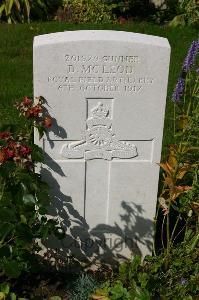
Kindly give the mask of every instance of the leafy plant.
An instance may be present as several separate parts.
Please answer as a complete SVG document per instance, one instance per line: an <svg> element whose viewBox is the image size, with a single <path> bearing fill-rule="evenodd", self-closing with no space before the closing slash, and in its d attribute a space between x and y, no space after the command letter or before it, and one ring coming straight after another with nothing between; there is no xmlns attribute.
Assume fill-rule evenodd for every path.
<svg viewBox="0 0 199 300"><path fill-rule="evenodd" d="M0 6L0 20L5 21L10 24L20 22L20 23L29 22L31 18L32 19L47 19L51 16L49 15L54 15L55 12L59 6L63 2L60 0L2 0Z"/></svg>
<svg viewBox="0 0 199 300"><path fill-rule="evenodd" d="M73 300L79 300L79 299L83 300L87 300L89 299L89 295L98 287L99 283L91 276L85 273L81 273L72 285L70 289L71 289L70 295L70 299Z"/></svg>
<svg viewBox="0 0 199 300"><path fill-rule="evenodd" d="M1 5L0 8L0 19L6 20L9 24L19 22L29 21L30 11L30 0L23 0L25 1L19 0L3 0Z"/></svg>
<svg viewBox="0 0 199 300"><path fill-rule="evenodd" d="M153 14L155 11L155 6L151 1L147 0L107 0L106 2L110 4L114 4L115 6L113 9L113 10L119 18L121 16L127 19L132 18L146 18Z"/></svg>
<svg viewBox="0 0 199 300"><path fill-rule="evenodd" d="M166 249L167 253L166 257L169 261L169 254L175 240L176 230L179 221L183 219L187 224L189 212L194 203L198 202L198 197L193 197L191 201L181 201L186 198L186 194L193 194L191 191L198 176L199 142L198 143L199 127L199 107L198 103L199 93L198 56L199 50L199 41L194 41L191 46L185 59L182 69L182 73L178 81L172 97L175 105L174 134L176 144L169 146L168 160L164 163L159 164L163 170L163 188L159 200L160 207L163 211L164 218L163 219L162 230L164 227L164 223L166 223ZM170 225L172 216L169 211L172 209L177 212L178 218L172 230ZM162 236L162 244L165 248L164 242Z"/></svg>
<svg viewBox="0 0 199 300"><path fill-rule="evenodd" d="M40 162L44 159L40 148L34 144L32 135L34 128L38 129L41 137L44 134L45 130L51 126L52 120L42 106L44 99L38 98L36 104L33 104L31 99L25 97L21 103L17 103L16 106L19 111L21 116L26 120L23 130L6 127L0 133L0 280L12 278L17 278L24 272L28 272L36 270L40 258L37 254L41 249L39 243L45 240L50 234L54 234L60 238L64 236L62 229L54 219L46 218L47 208L50 203L49 190L47 184L41 180L40 175L34 172L34 166L36 162Z"/></svg>
<svg viewBox="0 0 199 300"><path fill-rule="evenodd" d="M178 0L178 15L176 15L170 23L170 26L175 26L173 27L180 25L185 26L186 24L189 25L195 25L199 26L199 9L198 0Z"/></svg>
<svg viewBox="0 0 199 300"><path fill-rule="evenodd" d="M31 20L49 20L53 19L57 12L58 8L62 6L62 0L31 0L31 4L30 17Z"/></svg>
<svg viewBox="0 0 199 300"><path fill-rule="evenodd" d="M63 3L63 7L62 9L60 8L57 14L57 19L60 20L68 22L77 23L101 23L99 22L109 23L116 19L114 15L111 10L115 7L114 3L113 5L109 5L104 2L105 1L95 0L64 0Z"/></svg>
<svg viewBox="0 0 199 300"><path fill-rule="evenodd" d="M198 299L199 293L199 288L198 284L199 276L199 267L198 256L199 252L198 243L199 239L198 234L196 235L194 230L189 229L186 233L183 243L179 244L177 247L173 247L170 252L170 263L169 268L165 269L165 255L164 251L161 255L155 256L146 256L142 263L140 257L136 256L131 260L120 265L119 273L114 275L113 278L104 284L93 293L90 299L97 300L128 299L133 300L141 300L162 299L175 300L179 299L179 295L183 299Z"/></svg>

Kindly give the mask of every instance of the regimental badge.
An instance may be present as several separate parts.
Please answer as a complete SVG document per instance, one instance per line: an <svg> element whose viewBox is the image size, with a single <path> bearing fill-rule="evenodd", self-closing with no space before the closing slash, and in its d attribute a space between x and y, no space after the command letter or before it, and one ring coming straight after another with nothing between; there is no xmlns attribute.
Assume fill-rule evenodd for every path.
<svg viewBox="0 0 199 300"><path fill-rule="evenodd" d="M91 110L91 116L86 121L87 128L84 133L84 137L82 141L74 142L62 146L61 153L62 157L70 159L79 158L84 158L85 160L96 159L100 159L111 160L114 158L127 159L135 157L138 155L136 146L128 142L120 141L116 138L112 130L112 121L109 117L109 109L99 102L97 106Z"/></svg>

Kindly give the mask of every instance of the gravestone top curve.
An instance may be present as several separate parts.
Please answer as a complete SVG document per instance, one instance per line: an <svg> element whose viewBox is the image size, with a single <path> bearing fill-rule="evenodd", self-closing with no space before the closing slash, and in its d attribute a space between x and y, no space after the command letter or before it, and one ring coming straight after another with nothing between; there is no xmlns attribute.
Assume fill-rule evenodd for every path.
<svg viewBox="0 0 199 300"><path fill-rule="evenodd" d="M80 30L76 31L67 31L55 33L46 34L34 37L34 45L35 47L39 46L52 44L57 43L62 43L76 41L80 41L87 40L94 41L98 40L103 41L118 41L123 42L142 43L149 44L152 46L166 47L170 50L170 46L168 41L166 38L143 34L122 31L104 30Z"/></svg>

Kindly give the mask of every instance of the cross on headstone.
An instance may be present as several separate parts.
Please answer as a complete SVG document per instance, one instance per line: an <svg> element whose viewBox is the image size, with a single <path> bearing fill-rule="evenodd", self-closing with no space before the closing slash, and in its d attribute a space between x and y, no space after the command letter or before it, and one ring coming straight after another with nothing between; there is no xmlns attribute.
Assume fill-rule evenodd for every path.
<svg viewBox="0 0 199 300"><path fill-rule="evenodd" d="M90 185L89 180L86 175L87 170L88 172L89 165L87 161L95 159L103 159L109 161L104 164L104 172L97 174L95 178L95 183L91 182L93 186L97 186L100 181L101 183L100 177L104 177L103 178L107 184L108 188L110 184L111 166L111 161L114 159L129 159L137 156L138 155L136 146L128 141L119 141L113 131L112 124L112 120L110 117L111 113L110 110L114 108L112 98L110 107L106 107L108 99L105 99L105 104L98 102L97 106L94 106L91 110L92 105L92 99L88 99L91 103L87 103L87 110L86 129L84 133L84 138L80 141L75 141L63 145L60 153L64 158L71 159L84 159L86 172L85 173L85 188ZM91 225L96 225L96 221L102 223L103 220L100 216L99 220L95 220L95 224L92 224L92 220L89 220L90 211L89 207L92 207L92 200L88 194L85 190L85 197L84 202L88 209L85 208L85 217ZM103 190L100 194L100 196L107 205L106 222L108 225L109 190L106 194L106 187L102 186ZM88 212L88 217L86 213L86 212Z"/></svg>

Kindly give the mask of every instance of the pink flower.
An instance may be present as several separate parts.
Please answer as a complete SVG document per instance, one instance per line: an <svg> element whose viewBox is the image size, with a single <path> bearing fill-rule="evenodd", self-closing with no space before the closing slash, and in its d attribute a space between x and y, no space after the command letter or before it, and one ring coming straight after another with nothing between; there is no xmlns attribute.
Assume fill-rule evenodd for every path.
<svg viewBox="0 0 199 300"><path fill-rule="evenodd" d="M32 150L31 149L30 147L26 146L21 146L20 151L20 153L24 156L26 156L30 154Z"/></svg>
<svg viewBox="0 0 199 300"><path fill-rule="evenodd" d="M5 154L8 159L11 158L13 158L15 155L15 151L11 150L7 147L6 147L3 149Z"/></svg>

